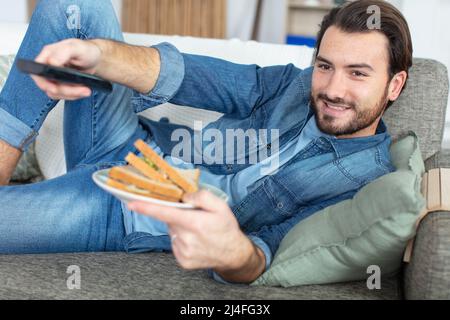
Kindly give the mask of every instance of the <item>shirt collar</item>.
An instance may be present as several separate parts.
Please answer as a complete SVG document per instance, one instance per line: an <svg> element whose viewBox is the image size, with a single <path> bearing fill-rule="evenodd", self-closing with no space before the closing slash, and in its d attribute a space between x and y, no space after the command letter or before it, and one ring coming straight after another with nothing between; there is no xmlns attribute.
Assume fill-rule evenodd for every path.
<svg viewBox="0 0 450 320"><path fill-rule="evenodd" d="M322 139L327 140L332 146L335 152L339 158L347 155L353 153L363 150L371 148L389 140L390 142L390 136L388 133L387 128L383 120L381 119L377 128L375 135L370 136L366 137L361 137L345 139L339 139L334 136L323 133ZM310 117L314 116L314 113L310 107L310 111L308 115L310 119Z"/></svg>

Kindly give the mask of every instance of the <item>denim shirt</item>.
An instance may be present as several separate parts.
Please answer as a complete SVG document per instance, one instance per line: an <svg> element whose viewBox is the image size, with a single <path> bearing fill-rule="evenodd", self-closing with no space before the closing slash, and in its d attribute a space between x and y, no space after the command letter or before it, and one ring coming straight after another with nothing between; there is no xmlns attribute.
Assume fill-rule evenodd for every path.
<svg viewBox="0 0 450 320"><path fill-rule="evenodd" d="M158 80L152 91L147 94L135 93L132 99L135 110L139 112L167 102L220 112L224 115L216 121L209 124L203 130L212 129L219 130L225 137L227 129L277 130L276 138L260 139L253 144L249 143L242 155L245 161L236 160L233 164L227 159L214 164L200 163L196 166L220 175L235 174L251 165L249 159L255 150L270 150L275 142L281 149L292 140L298 138L304 126L314 114L310 104L312 68L302 70L291 64L283 66L260 67L256 65L242 65L210 57L181 53L171 44L163 43L153 47L159 51L161 59L161 68ZM231 208L245 233L265 250L266 260L270 261L287 232L300 221L320 210L344 200L352 198L360 188L379 177L395 170L391 163L389 150L391 139L382 120L374 136L341 140L331 136L322 136L312 141L302 150L281 167L275 174L267 175L249 188L248 194ZM195 136L191 128L163 121L158 122L140 117L141 124L149 129L155 142L165 154L171 154L173 149L180 141L171 136L176 129L189 131L193 140ZM188 160L194 163L198 154L204 152L207 144L202 145L199 151L192 140L192 151Z"/></svg>

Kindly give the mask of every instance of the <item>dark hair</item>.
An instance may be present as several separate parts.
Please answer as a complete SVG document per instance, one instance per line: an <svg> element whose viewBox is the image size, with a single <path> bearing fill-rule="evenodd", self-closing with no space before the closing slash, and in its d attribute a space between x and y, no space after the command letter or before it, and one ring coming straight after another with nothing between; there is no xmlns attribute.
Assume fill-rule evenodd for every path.
<svg viewBox="0 0 450 320"><path fill-rule="evenodd" d="M392 5L382 0L358 0L345 3L341 6L332 9L324 18L321 24L317 39L316 47L314 57L317 57L323 37L329 27L334 26L345 32L350 33L380 32L386 36L389 42L388 53L389 51L389 77L391 80L396 73L403 71L408 72L412 64L412 59L413 49L410 32L407 21L398 9ZM373 13L368 11L369 7L374 5L380 9L381 19L379 29L370 29L368 26L368 20Z"/></svg>

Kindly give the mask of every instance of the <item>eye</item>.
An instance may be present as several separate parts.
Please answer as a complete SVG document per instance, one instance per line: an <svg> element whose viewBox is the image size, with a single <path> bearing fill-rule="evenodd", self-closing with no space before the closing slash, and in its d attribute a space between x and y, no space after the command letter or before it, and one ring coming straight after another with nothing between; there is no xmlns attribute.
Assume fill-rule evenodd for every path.
<svg viewBox="0 0 450 320"><path fill-rule="evenodd" d="M318 68L323 70L326 71L330 70L331 68L329 65L325 64L320 64L319 63Z"/></svg>
<svg viewBox="0 0 450 320"><path fill-rule="evenodd" d="M356 71L352 71L352 75L358 77L366 77L367 75L359 71L355 70Z"/></svg>

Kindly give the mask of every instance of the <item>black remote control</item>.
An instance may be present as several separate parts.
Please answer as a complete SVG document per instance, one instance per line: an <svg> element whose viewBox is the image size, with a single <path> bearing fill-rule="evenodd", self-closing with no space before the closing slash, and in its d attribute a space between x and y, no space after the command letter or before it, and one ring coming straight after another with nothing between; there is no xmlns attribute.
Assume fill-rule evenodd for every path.
<svg viewBox="0 0 450 320"><path fill-rule="evenodd" d="M69 68L57 67L39 63L31 60L17 59L17 66L19 70L25 73L37 75L56 81L66 83L79 84L84 85L92 89L96 89L108 93L112 92L112 85L110 82L98 77Z"/></svg>

